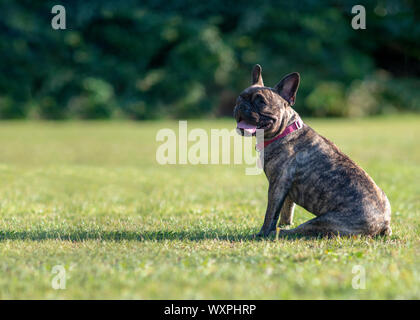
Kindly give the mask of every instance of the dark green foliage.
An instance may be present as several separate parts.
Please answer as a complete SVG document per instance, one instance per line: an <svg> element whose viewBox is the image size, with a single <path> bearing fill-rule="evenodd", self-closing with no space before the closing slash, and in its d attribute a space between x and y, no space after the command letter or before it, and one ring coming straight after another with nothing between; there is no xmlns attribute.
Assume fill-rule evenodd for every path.
<svg viewBox="0 0 420 320"><path fill-rule="evenodd" d="M74 117L87 119L125 116L134 119L145 119L165 117L201 117L209 114L231 115L236 94L249 84L251 67L256 63L262 64L265 84L273 87L286 73L294 71L301 72L302 81L295 108L303 114L317 116L341 116L374 114L397 110L419 111L420 36L419 9L415 1L361 1L366 8L367 30L352 30L351 25L353 1L314 0L292 1L240 1L224 0L196 1L179 0L171 1L150 0L134 1L76 0L58 1L0 0L0 118L40 117L50 119ZM67 13L67 30L53 30L51 26L51 8L58 3L65 6Z"/></svg>

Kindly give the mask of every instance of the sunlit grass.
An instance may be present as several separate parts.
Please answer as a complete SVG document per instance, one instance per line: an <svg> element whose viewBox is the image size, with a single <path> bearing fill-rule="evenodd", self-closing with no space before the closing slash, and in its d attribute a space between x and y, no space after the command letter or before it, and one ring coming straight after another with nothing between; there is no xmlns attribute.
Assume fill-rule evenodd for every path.
<svg viewBox="0 0 420 320"><path fill-rule="evenodd" d="M335 142L341 149L362 166L388 195L393 209L392 221L393 235L387 238L364 238L254 240L251 235L258 231L263 221L267 195L267 184L265 176L245 176L245 165L157 165L155 155L158 144L154 138L159 129L169 127L177 130L177 122L57 122L1 122L0 130L0 298L177 298L277 299L342 298L420 298L419 220L420 204L420 151L418 139L420 135L420 116L403 116L360 120L307 120L312 127ZM54 265L63 265L67 271L66 290L54 290L51 286ZM188 128L233 128L233 120L188 121ZM356 290L352 288L353 269L357 264L366 269L366 290ZM312 215L298 207L295 214L295 225L308 220Z"/></svg>

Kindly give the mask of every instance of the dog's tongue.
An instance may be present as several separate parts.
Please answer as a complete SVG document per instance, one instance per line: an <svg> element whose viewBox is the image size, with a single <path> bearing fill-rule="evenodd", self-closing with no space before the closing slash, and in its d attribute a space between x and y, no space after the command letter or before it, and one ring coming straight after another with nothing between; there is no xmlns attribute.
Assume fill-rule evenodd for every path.
<svg viewBox="0 0 420 320"><path fill-rule="evenodd" d="M256 132L256 126L254 125L249 124L244 121L240 121L237 125L238 128L242 129L250 134L252 134Z"/></svg>

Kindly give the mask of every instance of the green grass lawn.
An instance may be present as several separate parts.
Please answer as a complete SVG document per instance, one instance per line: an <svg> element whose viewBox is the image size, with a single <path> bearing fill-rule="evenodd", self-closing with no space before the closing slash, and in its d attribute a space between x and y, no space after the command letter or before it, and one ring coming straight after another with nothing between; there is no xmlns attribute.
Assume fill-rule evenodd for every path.
<svg viewBox="0 0 420 320"><path fill-rule="evenodd" d="M267 183L264 175L245 176L244 165L158 165L154 157L158 144L155 139L157 130L167 127L177 128L177 122L57 122L0 122L0 298L39 299L102 299L122 298L135 299L325 299L420 298L420 182L420 116L410 115L354 120L307 120L313 128L333 141L368 172L389 197L392 207L392 236L387 238L283 239L254 240L250 236L259 231L263 221L266 203ZM188 121L188 128L233 128L234 120ZM58 290L52 289L53 268L60 264L66 269L66 289ZM352 286L355 265L365 269L366 288L356 290ZM295 226L311 218L311 214L298 207L295 212Z"/></svg>

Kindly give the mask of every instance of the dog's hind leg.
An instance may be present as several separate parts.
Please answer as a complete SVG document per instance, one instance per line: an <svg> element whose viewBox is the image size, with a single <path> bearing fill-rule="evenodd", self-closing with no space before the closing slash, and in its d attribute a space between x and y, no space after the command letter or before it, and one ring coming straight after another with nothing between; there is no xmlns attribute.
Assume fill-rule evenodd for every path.
<svg viewBox="0 0 420 320"><path fill-rule="evenodd" d="M279 225L291 225L293 222L293 216L294 212L295 204L291 198L289 197L291 196L287 196L283 204L280 214L280 220Z"/></svg>
<svg viewBox="0 0 420 320"><path fill-rule="evenodd" d="M361 234L369 234L365 221L353 214L349 215L335 212L329 212L303 223L294 229L286 230L280 230L279 236L295 235L308 236L327 236L340 235L345 236Z"/></svg>

